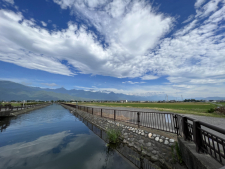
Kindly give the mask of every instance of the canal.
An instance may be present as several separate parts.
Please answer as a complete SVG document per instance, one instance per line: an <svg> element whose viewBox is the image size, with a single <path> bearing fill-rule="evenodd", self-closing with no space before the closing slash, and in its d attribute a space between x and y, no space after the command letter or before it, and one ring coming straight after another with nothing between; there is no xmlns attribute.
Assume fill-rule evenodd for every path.
<svg viewBox="0 0 225 169"><path fill-rule="evenodd" d="M117 169L117 168L124 169L128 169L137 168L133 164L116 150L109 150L105 141L100 138L97 134L93 133L91 129L66 109L59 105L54 104L38 110L37 110L8 119L1 120L0 147L0 168L9 169L55 169L112 169L110 168Z"/></svg>

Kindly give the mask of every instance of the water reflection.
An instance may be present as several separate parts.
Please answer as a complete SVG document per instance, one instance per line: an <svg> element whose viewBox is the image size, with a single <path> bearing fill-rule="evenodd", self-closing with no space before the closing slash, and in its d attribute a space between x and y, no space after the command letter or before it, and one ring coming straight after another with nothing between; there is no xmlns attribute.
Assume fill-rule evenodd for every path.
<svg viewBox="0 0 225 169"><path fill-rule="evenodd" d="M105 158L106 163L106 165L109 158L109 157L114 155L116 149L121 155L122 155L136 166L141 169L155 169L160 168L149 161L149 160L143 157L140 153L136 151L132 148L128 147L127 144L120 143L116 144L109 144L109 141L108 141L106 132L103 131L95 125L86 120L77 114L75 114L78 118L81 121L91 130L108 144L106 151L106 160Z"/></svg>
<svg viewBox="0 0 225 169"><path fill-rule="evenodd" d="M7 118L0 117L0 128L1 132L5 131L6 129L10 124L10 118L6 117Z"/></svg>
<svg viewBox="0 0 225 169"><path fill-rule="evenodd" d="M76 168L80 169L119 168L136 168L136 167L120 155L108 147L107 147L105 142L92 132L80 121L67 110L59 105L52 105L45 108L13 118L7 122L8 126L7 129L0 133L0 161L1 159L0 168L6 169L10 168L17 169L23 168L42 169L58 169L65 168L69 169ZM98 130L94 126L93 131Z"/></svg>

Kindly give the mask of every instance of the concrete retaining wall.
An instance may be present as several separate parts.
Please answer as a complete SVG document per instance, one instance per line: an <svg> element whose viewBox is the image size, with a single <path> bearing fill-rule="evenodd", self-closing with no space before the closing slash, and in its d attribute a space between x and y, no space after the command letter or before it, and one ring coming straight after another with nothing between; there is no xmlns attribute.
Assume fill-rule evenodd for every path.
<svg viewBox="0 0 225 169"><path fill-rule="evenodd" d="M200 154L196 152L196 147L194 143L189 141L185 141L183 138L179 137L178 140L179 145L183 159L185 163L188 168L189 169L218 169L222 167L222 165L210 156L211 155L205 154Z"/></svg>

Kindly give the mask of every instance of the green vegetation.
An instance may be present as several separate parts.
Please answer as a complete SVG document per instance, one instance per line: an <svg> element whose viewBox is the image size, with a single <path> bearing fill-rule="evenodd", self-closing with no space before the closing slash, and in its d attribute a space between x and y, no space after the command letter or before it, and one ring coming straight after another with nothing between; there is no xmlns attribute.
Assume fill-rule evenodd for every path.
<svg viewBox="0 0 225 169"><path fill-rule="evenodd" d="M183 161L181 153L179 146L177 142L176 141L174 146L171 146L171 149L174 162L177 162L181 164L183 163Z"/></svg>
<svg viewBox="0 0 225 169"><path fill-rule="evenodd" d="M153 109L161 111L165 111L170 112L185 114L191 114L203 116L220 117L225 117L224 115L220 114L212 113L208 113L208 110L212 108L213 109L214 109L219 106L211 103L195 102L181 102L179 103L84 103L80 104L79 102L79 105L94 106L98 106L117 107L128 107Z"/></svg>
<svg viewBox="0 0 225 169"><path fill-rule="evenodd" d="M207 112L210 113L212 113L216 110L214 108L210 108Z"/></svg>
<svg viewBox="0 0 225 169"><path fill-rule="evenodd" d="M117 143L119 140L120 135L121 137L121 131L119 129L111 128L109 129L107 129L106 133L110 143Z"/></svg>
<svg viewBox="0 0 225 169"><path fill-rule="evenodd" d="M225 106L225 102L219 102L221 103L217 103L224 106Z"/></svg>

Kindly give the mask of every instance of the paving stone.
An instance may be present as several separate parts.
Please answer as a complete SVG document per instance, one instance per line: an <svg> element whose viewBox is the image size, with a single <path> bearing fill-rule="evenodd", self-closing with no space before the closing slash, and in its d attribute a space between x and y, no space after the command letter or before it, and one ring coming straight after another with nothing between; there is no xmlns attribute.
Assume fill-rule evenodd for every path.
<svg viewBox="0 0 225 169"><path fill-rule="evenodd" d="M167 145L169 144L169 141L167 140L165 140L164 144Z"/></svg>
<svg viewBox="0 0 225 169"><path fill-rule="evenodd" d="M149 141L146 145L149 147L152 145Z"/></svg>
<svg viewBox="0 0 225 169"><path fill-rule="evenodd" d="M138 141L140 144L144 144L144 140L140 140Z"/></svg>
<svg viewBox="0 0 225 169"><path fill-rule="evenodd" d="M133 147L134 145L134 143L132 142L127 144L129 145L127 146Z"/></svg>
<svg viewBox="0 0 225 169"><path fill-rule="evenodd" d="M144 149L142 152L142 155L146 155L147 153Z"/></svg>
<svg viewBox="0 0 225 169"><path fill-rule="evenodd" d="M174 143L169 143L169 146L174 146Z"/></svg>
<svg viewBox="0 0 225 169"><path fill-rule="evenodd" d="M174 143L174 139L169 139L170 144L171 143Z"/></svg>
<svg viewBox="0 0 225 169"><path fill-rule="evenodd" d="M152 137L152 133L149 133L148 136L150 139Z"/></svg>

